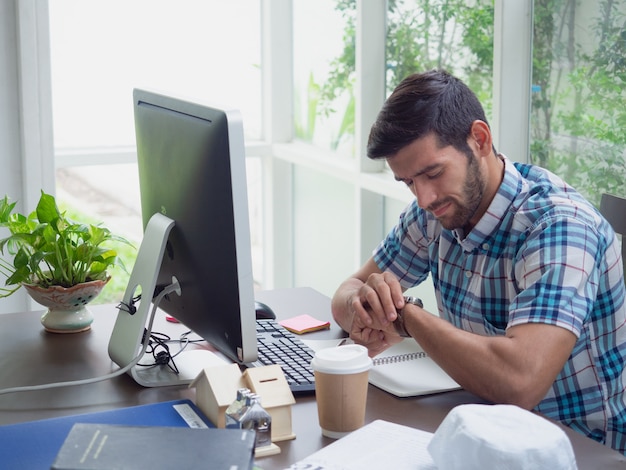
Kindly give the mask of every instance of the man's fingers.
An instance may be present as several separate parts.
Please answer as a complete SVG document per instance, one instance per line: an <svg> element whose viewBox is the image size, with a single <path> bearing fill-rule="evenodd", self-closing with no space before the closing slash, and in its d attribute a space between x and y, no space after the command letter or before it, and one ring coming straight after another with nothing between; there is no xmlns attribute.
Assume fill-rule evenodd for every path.
<svg viewBox="0 0 626 470"><path fill-rule="evenodd" d="M379 308L374 311L384 328L388 323L394 321L396 317L397 308L402 308L404 300L402 288L395 275L389 272L385 272L381 274L373 274L369 276L366 285L369 285L375 292L378 300Z"/></svg>

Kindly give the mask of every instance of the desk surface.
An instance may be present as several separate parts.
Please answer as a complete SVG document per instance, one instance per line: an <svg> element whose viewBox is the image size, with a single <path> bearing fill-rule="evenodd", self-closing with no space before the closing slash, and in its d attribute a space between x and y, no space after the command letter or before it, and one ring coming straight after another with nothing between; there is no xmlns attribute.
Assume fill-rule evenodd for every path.
<svg viewBox="0 0 626 470"><path fill-rule="evenodd" d="M111 305L91 307L96 317L90 332L66 335L45 333L39 322L41 311L0 315L0 388L82 379L104 375L118 368L108 357L107 349L109 338L117 313L116 309ZM137 385L130 376L126 375L94 384L15 394L0 395L0 425L74 414L92 412L182 398L194 399L194 390L182 387L146 388ZM434 432L450 409L459 404L484 402L475 396L463 390L401 400L370 385L368 394L366 422L382 419ZM332 442L329 438L323 437L317 423L316 401L313 395L297 396L292 411L292 425L297 439L279 443L282 453L257 460L260 467L269 469L286 467ZM257 292L257 299L271 306L280 319L306 313L322 319L330 319L330 302L328 298L309 288ZM595 468L624 468L626 457L569 429L564 428L572 442L580 469ZM155 322L154 330L166 332L174 336L184 331L184 326L166 323L161 315ZM341 330L334 324L330 330L309 334L308 339L340 338Z"/></svg>

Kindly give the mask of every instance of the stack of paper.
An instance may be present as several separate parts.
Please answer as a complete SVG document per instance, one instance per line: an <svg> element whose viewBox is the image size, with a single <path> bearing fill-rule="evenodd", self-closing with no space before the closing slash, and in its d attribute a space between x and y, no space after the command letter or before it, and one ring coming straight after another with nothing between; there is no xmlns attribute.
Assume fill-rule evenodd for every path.
<svg viewBox="0 0 626 470"><path fill-rule="evenodd" d="M427 449L428 444L432 437L432 433L382 420L376 420L325 447L293 465L287 470L377 470L387 468L397 470L435 470L436 467Z"/></svg>

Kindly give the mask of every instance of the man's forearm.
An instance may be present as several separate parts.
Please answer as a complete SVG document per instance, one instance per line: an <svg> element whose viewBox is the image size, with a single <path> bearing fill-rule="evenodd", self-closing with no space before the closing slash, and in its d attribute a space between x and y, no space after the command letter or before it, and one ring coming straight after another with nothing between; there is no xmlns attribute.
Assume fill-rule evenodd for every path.
<svg viewBox="0 0 626 470"><path fill-rule="evenodd" d="M405 327L429 355L436 362L465 389L493 402L500 403L512 403L525 408L533 408L545 395L571 352L576 338L572 333L559 327L543 324L526 324L510 328L504 336L483 336L459 329L448 322L433 315L418 307L408 306L405 310Z"/></svg>

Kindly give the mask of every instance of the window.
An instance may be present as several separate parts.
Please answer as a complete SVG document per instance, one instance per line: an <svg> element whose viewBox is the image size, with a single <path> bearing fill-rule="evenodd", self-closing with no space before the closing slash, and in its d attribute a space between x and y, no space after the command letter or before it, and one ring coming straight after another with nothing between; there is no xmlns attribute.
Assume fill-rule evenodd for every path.
<svg viewBox="0 0 626 470"><path fill-rule="evenodd" d="M389 94L409 74L436 68L443 68L465 81L478 96L485 108L489 110L492 96L491 77L492 79L494 10L493 0L477 0L473 2L436 0L388 1L387 36L386 40L387 62L386 74L387 80L387 90Z"/></svg>
<svg viewBox="0 0 626 470"><path fill-rule="evenodd" d="M626 32L624 28L626 17L626 2L597 0L581 2L534 0L534 22L531 133L531 162L549 169L563 178L598 206L603 192L626 196L626 95L623 90L626 85Z"/></svg>
<svg viewBox="0 0 626 470"><path fill-rule="evenodd" d="M54 112L59 178L73 183L95 177L100 187L114 186L120 174L134 172L132 118L130 91L134 86L164 89L211 101L208 91L217 88L236 106L241 106L248 138L261 138L261 117L269 118L277 141L262 148L249 146L252 166L249 176L263 189L251 195L250 213L271 229L252 238L273 245L261 262L275 270L267 274L269 287L313 286L327 295L367 257L411 195L385 172L383 163L367 161L363 149L370 126L385 97L409 73L443 66L468 83L485 107L501 150L514 160L527 161L528 109L532 109L531 124L532 161L555 171L596 202L603 191L623 193L625 175L624 100L624 25L626 0L561 1L534 0L494 0L297 0L181 1L174 6L165 0L109 1L54 0L50 2ZM261 62L261 43L270 35L281 48L272 52L272 69L265 75L269 61ZM530 18L526 11L534 13L532 108L526 95L530 88ZM231 51L218 59L220 75L228 78L227 83L213 81L215 68L204 70L218 49ZM261 77L285 84L266 91L261 111ZM213 40L221 25L240 40L230 42ZM261 192L271 206L266 218L260 208ZM93 90L109 90L115 97L93 96ZM124 202L137 196L116 187ZM261 37L261 20L270 24ZM180 33L164 33L182 24Z"/></svg>
<svg viewBox="0 0 626 470"><path fill-rule="evenodd" d="M332 0L293 1L294 77L294 105L295 137L330 150L352 156L354 151L354 95L352 91L354 83L355 37L355 3Z"/></svg>
<svg viewBox="0 0 626 470"><path fill-rule="evenodd" d="M321 2L294 2L294 63L296 82L295 111L296 137L333 150L338 150L353 156L354 151L356 42L357 1L327 0ZM409 74L434 68L445 68L466 81L478 95L486 108L490 110L493 51L493 0L478 0L472 3L437 0L400 0L387 2L386 67L387 94ZM320 23L324 28L324 35L319 34Z"/></svg>
<svg viewBox="0 0 626 470"><path fill-rule="evenodd" d="M57 192L61 203L79 218L88 214L139 246L142 233L134 138L132 88L147 88L215 105L240 109L243 116L247 139L259 139L261 134L260 5L259 0L182 0L174 3L166 0L53 0L49 4L54 135L57 170ZM260 169L258 159L250 159L249 164L251 222L254 242L260 243L259 194ZM119 269L99 299L99 303L119 300L128 280ZM135 253L131 250L125 262L130 272ZM262 263L257 244L254 259Z"/></svg>

